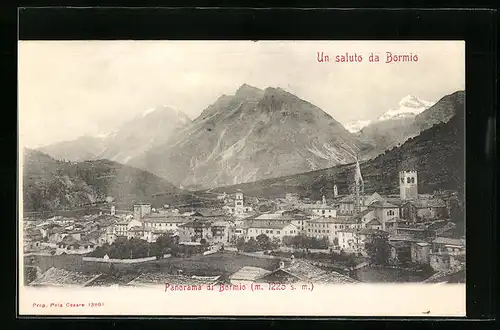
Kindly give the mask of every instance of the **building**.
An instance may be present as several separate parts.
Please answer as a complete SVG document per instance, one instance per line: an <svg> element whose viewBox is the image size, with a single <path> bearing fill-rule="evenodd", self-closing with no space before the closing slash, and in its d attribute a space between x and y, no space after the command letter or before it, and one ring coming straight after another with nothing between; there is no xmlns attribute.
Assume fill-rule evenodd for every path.
<svg viewBox="0 0 500 330"><path fill-rule="evenodd" d="M232 285L233 284L249 284L253 283L259 279L271 273L271 271L258 267L244 266L235 273L228 277Z"/></svg>
<svg viewBox="0 0 500 330"><path fill-rule="evenodd" d="M393 233L397 235L398 237L402 237L412 239L426 240L434 238L435 234L436 233L432 230L425 227L418 227L410 225L405 225L399 224L393 231Z"/></svg>
<svg viewBox="0 0 500 330"><path fill-rule="evenodd" d="M217 285L221 283L220 276L195 276L175 275L158 272L156 273L147 272L140 275L131 281L127 283L127 286L143 287L147 287L160 289L168 293L170 287L181 286L184 288L189 287L189 290L202 290L202 286L205 287L208 285Z"/></svg>
<svg viewBox="0 0 500 330"><path fill-rule="evenodd" d="M407 241L400 240L396 241L390 240L388 242L390 249L389 257L388 260L389 264L395 265L407 263L411 261L411 243Z"/></svg>
<svg viewBox="0 0 500 330"><path fill-rule="evenodd" d="M103 274L85 274L81 272L70 271L53 267L50 267L46 272L42 274L30 283L30 286L38 286L69 287L84 287L89 285Z"/></svg>
<svg viewBox="0 0 500 330"><path fill-rule="evenodd" d="M174 232L178 231L180 225L184 224L192 220L187 217L182 217L178 216L174 217L167 217L160 215L150 215L142 219L145 228L150 229L154 229L158 231L164 231L162 232L170 231L174 231Z"/></svg>
<svg viewBox="0 0 500 330"><path fill-rule="evenodd" d="M203 239L208 242L212 240L211 222L199 220L192 221L179 225L179 238L181 242L199 242Z"/></svg>
<svg viewBox="0 0 500 330"><path fill-rule="evenodd" d="M299 234L299 229L294 225L289 222L271 221L252 221L246 224L246 228L247 227L245 239L255 238L260 235L263 234L267 235L270 239L277 238L282 241L284 236L295 236Z"/></svg>
<svg viewBox="0 0 500 330"><path fill-rule="evenodd" d="M115 237L127 237L128 235L127 233L129 228L128 227L129 221L124 219L123 219L115 223L114 229L115 239L117 238Z"/></svg>
<svg viewBox="0 0 500 330"><path fill-rule="evenodd" d="M402 205L401 210L401 217L406 220L414 222L423 222L433 220L442 219L446 219L449 217L447 205L442 199L438 198L434 198L430 199L417 199L408 201Z"/></svg>
<svg viewBox="0 0 500 330"><path fill-rule="evenodd" d="M210 226L211 234L210 243L216 244L219 243L225 244L230 243L233 233L231 226L231 225L232 224L227 221L221 220L217 220L213 222L212 222Z"/></svg>
<svg viewBox="0 0 500 330"><path fill-rule="evenodd" d="M374 210L373 217L377 219L381 224L382 230L387 230L386 225L390 220L395 219L399 219L400 217L399 211L399 207L393 204L389 203L385 201L377 201L370 203L369 208Z"/></svg>
<svg viewBox="0 0 500 330"><path fill-rule="evenodd" d="M148 215L151 213L151 204L135 204L134 207L134 218L135 220L139 220Z"/></svg>
<svg viewBox="0 0 500 330"><path fill-rule="evenodd" d="M253 208L251 205L245 204L243 192L239 190L235 193L234 204L234 206L226 205L221 209L223 209L225 213L237 216L239 217L244 216L249 213L253 212Z"/></svg>
<svg viewBox="0 0 500 330"><path fill-rule="evenodd" d="M402 200L410 200L418 198L418 188L417 171L401 171L399 174L400 198Z"/></svg>
<svg viewBox="0 0 500 330"><path fill-rule="evenodd" d="M127 229L127 239L132 239L130 238L139 239L145 239L145 235L146 231L144 227L142 226L135 226Z"/></svg>
<svg viewBox="0 0 500 330"><path fill-rule="evenodd" d="M375 218L365 223L365 228L370 229L376 229L381 230L382 228L382 224Z"/></svg>
<svg viewBox="0 0 500 330"><path fill-rule="evenodd" d="M465 239L459 239L440 237L438 237L432 241L432 250L430 254L430 266L436 271L441 271L451 269L459 266L465 263L466 248L466 244Z"/></svg>
<svg viewBox="0 0 500 330"><path fill-rule="evenodd" d="M299 197L297 193L287 193L286 192L285 197L286 202L291 203L297 203L299 201Z"/></svg>
<svg viewBox="0 0 500 330"><path fill-rule="evenodd" d="M359 283L358 281L334 271L329 270L329 271L324 270L304 260L297 260L293 259L286 265L284 261L280 262L279 268L264 276L257 280L258 283L283 283L306 284L310 285L311 283L320 284L348 284ZM299 285L295 288L299 289Z"/></svg>
<svg viewBox="0 0 500 330"><path fill-rule="evenodd" d="M429 264L430 262L430 258L431 244L430 244L426 242L411 242L411 261L412 263L421 264Z"/></svg>
<svg viewBox="0 0 500 330"><path fill-rule="evenodd" d="M310 237L314 237L317 239L322 239L327 238L330 245L335 245L336 239L339 239L339 231L346 229L354 229L361 228L361 223L357 223L354 219L346 217L340 217L338 218L315 218L307 221L305 235Z"/></svg>

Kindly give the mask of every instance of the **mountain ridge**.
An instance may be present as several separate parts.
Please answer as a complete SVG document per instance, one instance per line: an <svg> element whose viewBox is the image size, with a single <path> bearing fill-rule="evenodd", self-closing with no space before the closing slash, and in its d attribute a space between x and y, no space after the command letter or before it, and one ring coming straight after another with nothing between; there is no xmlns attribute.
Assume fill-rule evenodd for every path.
<svg viewBox="0 0 500 330"><path fill-rule="evenodd" d="M262 90L244 83L234 94L221 96L212 104L203 110L187 129L166 144L131 161L135 166L146 169L183 187L195 187L199 186L212 187L222 184L250 181L260 178L274 176L278 173L295 173L308 169L320 168L333 164L345 163L363 148L370 147L360 142L337 121L318 107L280 88L268 87Z"/></svg>

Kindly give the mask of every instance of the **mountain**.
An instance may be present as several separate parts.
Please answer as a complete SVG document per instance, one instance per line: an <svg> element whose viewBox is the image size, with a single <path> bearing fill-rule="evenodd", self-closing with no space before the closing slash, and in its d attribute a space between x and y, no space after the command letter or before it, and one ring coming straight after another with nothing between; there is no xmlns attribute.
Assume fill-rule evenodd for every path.
<svg viewBox="0 0 500 330"><path fill-rule="evenodd" d="M121 125L111 133L101 136L95 137L85 136L72 141L67 141L40 148L39 150L57 159L75 161L79 161L101 159L108 159L122 163L126 163L131 159L139 155L152 148L166 143L171 136L176 134L190 124L191 120L183 113L169 107L165 106L146 110L140 115Z"/></svg>
<svg viewBox="0 0 500 330"><path fill-rule="evenodd" d="M205 109L192 124L163 146L151 150L133 160L129 163L147 170L183 187L196 188L208 188L303 172L350 162L354 159L353 155L370 146L361 143L338 122L318 107L280 88L269 87L264 90L244 84L232 95L223 95L214 103Z"/></svg>
<svg viewBox="0 0 500 330"><path fill-rule="evenodd" d="M37 150L25 149L23 155L23 204L25 212L36 211L49 211L59 209L81 207L101 204L108 200L113 199L116 204L122 206L130 206L135 202L155 202L155 195L182 196L187 194L170 183L148 172L107 160L99 160L80 162L59 161Z"/></svg>
<svg viewBox="0 0 500 330"><path fill-rule="evenodd" d="M411 95L407 95L400 100L397 107L391 109L380 116L374 121L368 120L358 120L345 124L346 129L352 133L357 133L366 127L370 125L378 125L382 122L390 120L398 121L400 119L407 119L412 118L419 114L430 107L434 104L433 102L425 101Z"/></svg>
<svg viewBox="0 0 500 330"><path fill-rule="evenodd" d="M397 107L390 110L381 115L376 121L381 121L394 119L405 118L411 118L421 113L430 107L435 103L422 100L416 97L411 95L407 95L400 100Z"/></svg>
<svg viewBox="0 0 500 330"><path fill-rule="evenodd" d="M435 190L441 189L458 191L460 196L464 197L464 151L465 145L464 136L465 112L463 100L463 92L458 92L443 98L434 107L433 112L444 113L442 106L454 114L447 122L443 121L423 131L415 137L409 139L400 146L387 151L375 158L360 163L366 193L399 194L398 173L402 170L418 170L418 185L420 193L431 193ZM320 200L322 195L332 195L334 183L338 188L340 194L347 194L352 186L354 178L354 164L348 164L330 168L293 175L230 186L215 188L214 192L231 192L240 188L246 195L268 197L279 196L283 197L286 192L296 192L302 196Z"/></svg>
<svg viewBox="0 0 500 330"><path fill-rule="evenodd" d="M370 153L365 155L366 158L372 158L383 152L396 146L400 145L410 138L416 136L422 131L429 128L435 124L448 121L454 113L454 109L461 104L463 105L463 98L464 92L462 91L444 97L435 103L421 100L413 96L406 96L401 100L396 108L390 110L379 117L379 118L363 128L358 134L362 141L372 144L376 147L368 152Z"/></svg>
<svg viewBox="0 0 500 330"><path fill-rule="evenodd" d="M357 121L353 121L346 124L344 126L349 132L353 133L357 133L363 128L369 124L370 124L371 121L369 120L355 120Z"/></svg>

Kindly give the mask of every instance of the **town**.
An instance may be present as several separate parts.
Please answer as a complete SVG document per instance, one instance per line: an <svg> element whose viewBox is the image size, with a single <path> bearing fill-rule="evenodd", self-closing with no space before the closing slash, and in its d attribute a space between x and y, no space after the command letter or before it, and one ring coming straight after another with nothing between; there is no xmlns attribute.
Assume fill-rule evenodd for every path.
<svg viewBox="0 0 500 330"><path fill-rule="evenodd" d="M363 177L358 162L355 166L353 192L340 192L334 185L333 196L316 201L292 192L273 199L246 196L241 190L218 193L215 197L218 207L177 208L171 205L155 207L145 202L133 205L133 210L118 210L111 202L108 209L79 217L56 216L46 219L24 218L24 248L26 281L33 285L61 285L61 278L67 279L69 285L93 285L103 279L103 269L109 270L120 264L142 267L138 275L122 283L130 285L198 284L265 282L301 282L340 283L374 282L363 278L363 272L376 272L375 277L383 277L386 269L426 274L419 282L465 281L465 238L451 217L462 206L456 192L438 190L433 194L418 194L418 174L415 170L400 171L399 176L399 194L382 196L376 192L365 194ZM230 255L229 264L238 258L242 260L237 270L225 277L215 271L202 273L178 269L174 274L153 268L146 271L143 265L193 258L209 258L217 255ZM82 262L108 266L87 275L81 271L54 267L43 270L37 263L37 258L56 258L63 255L77 256ZM267 268L249 264L243 260L261 259L267 262Z"/></svg>

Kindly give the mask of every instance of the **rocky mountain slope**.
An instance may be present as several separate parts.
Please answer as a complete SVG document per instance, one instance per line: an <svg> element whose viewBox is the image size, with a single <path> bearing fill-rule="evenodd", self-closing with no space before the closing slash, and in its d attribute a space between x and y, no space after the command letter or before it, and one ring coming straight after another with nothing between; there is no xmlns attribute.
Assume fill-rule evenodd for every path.
<svg viewBox="0 0 500 330"><path fill-rule="evenodd" d="M378 192L382 194L399 194L398 177L399 171L410 169L418 171L418 184L420 193L431 193L435 190L442 189L457 190L460 196L464 197L464 160L465 152L464 127L465 123L464 118L465 112L463 100L463 92L457 92L444 98L433 107L432 112L438 114L440 122L423 131L418 135L409 139L400 146L387 151L375 158L361 163L360 165L365 184L366 193ZM334 184L337 185L340 194L347 194L352 186L354 178L354 163L330 168L293 175L230 186L217 188L214 192L231 192L239 188L251 196L284 196L286 192L296 192L303 196L319 200L323 194L331 196ZM445 122L443 108L454 115Z"/></svg>
<svg viewBox="0 0 500 330"><path fill-rule="evenodd" d="M364 156L369 159L387 150L400 145L410 138L416 136L421 132L435 124L442 122L447 122L454 114L455 108L464 105L464 92L460 91L444 97L434 104L431 102L424 101L412 96L408 96L402 99L396 108L385 113L376 120L372 122L360 130L359 135L360 139L376 147Z"/></svg>
<svg viewBox="0 0 500 330"><path fill-rule="evenodd" d="M38 211L48 211L58 209L74 208L100 204L112 201L119 206L130 207L135 202L153 202L155 194L169 195L185 195L185 193L170 183L148 172L107 160L100 160L80 162L59 161L37 150L25 149L23 159L23 204L25 212Z"/></svg>
<svg viewBox="0 0 500 330"><path fill-rule="evenodd" d="M130 164L147 170L183 187L196 188L206 188L252 181L329 167L353 161L353 155L371 147L361 142L332 117L319 108L282 89L269 87L263 90L244 84L232 95L223 95L213 104L206 108L192 124L163 146L152 149L141 156L131 160Z"/></svg>
<svg viewBox="0 0 500 330"><path fill-rule="evenodd" d="M67 141L40 148L39 150L57 159L63 160L76 161L103 159L107 159L122 163L126 163L131 159L141 154L150 149L163 144L167 142L171 136L176 134L185 127L190 124L191 120L183 113L174 109L167 107L159 107L161 108L147 109L144 113L121 125L112 132L103 136L95 137L89 136L85 136L73 141Z"/></svg>

